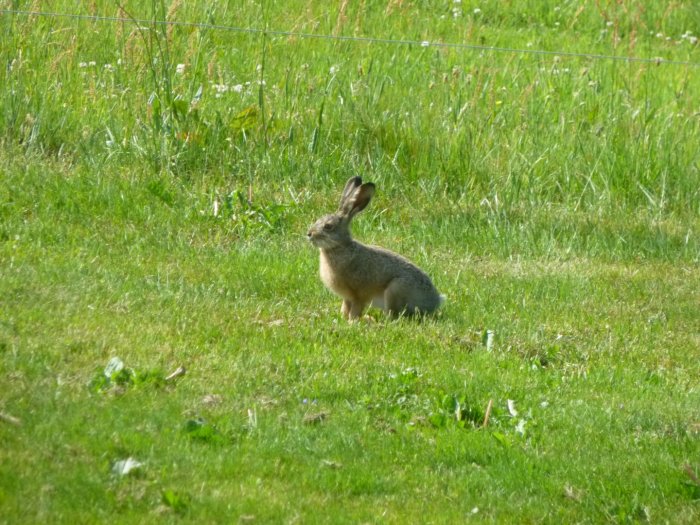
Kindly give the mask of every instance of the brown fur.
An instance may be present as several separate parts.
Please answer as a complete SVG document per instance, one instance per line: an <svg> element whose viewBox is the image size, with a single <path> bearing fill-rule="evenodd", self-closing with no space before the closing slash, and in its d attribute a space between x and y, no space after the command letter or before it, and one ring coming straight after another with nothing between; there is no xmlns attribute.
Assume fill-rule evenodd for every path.
<svg viewBox="0 0 700 525"><path fill-rule="evenodd" d="M338 212L324 216L310 228L307 235L310 241L320 249L320 276L325 285L335 293L343 298L341 312L349 321L359 318L367 305L374 304L393 316L433 313L445 300L437 291L430 279L422 270L405 258L384 248L365 245L353 239L350 233L350 223L353 217L368 205L375 191L373 183L362 183L361 177L353 177L348 181L342 194Z"/></svg>

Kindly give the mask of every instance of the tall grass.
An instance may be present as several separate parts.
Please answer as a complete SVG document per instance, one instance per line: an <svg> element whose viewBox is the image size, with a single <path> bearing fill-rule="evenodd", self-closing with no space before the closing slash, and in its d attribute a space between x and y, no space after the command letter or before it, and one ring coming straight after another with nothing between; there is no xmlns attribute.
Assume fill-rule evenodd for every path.
<svg viewBox="0 0 700 525"><path fill-rule="evenodd" d="M222 168L235 173L269 141L268 161L280 166L291 157L304 158L303 172L317 171L313 163L338 151L357 151L357 160L346 165L348 171L367 168L367 161L384 166L378 175L415 181L427 175L437 176L451 194L474 193L476 201L497 194L503 204L561 202L572 207L625 205L678 212L697 204L698 176L693 138L699 133L694 94L698 89L697 68L568 58L305 39L156 24L155 20L221 22L232 16L225 7L171 5L153 1L146 13L140 3L121 9L107 2L98 12L155 21L146 27L124 22L111 24L76 20L5 15L3 19L7 36L5 84L14 87L3 94L6 140L47 151L79 150L75 158L87 163L106 156L116 164L136 155L160 170L199 174ZM548 37L570 38L572 28L581 27L583 36L574 40L582 51L636 54L637 47L619 50L618 36L599 35L620 25L671 58L692 59L694 49L679 21L692 22L692 7L684 3L662 12L639 5L625 13L616 5L579 8L573 5L512 6L499 15L497 6L486 3L477 15L467 2L458 5L459 17L446 7L420 10L414 26L430 33L415 34L395 3L380 7L398 24L404 37L455 42L481 38L472 32L495 29L516 47L567 51L566 46ZM354 13L348 6L341 15L308 12L291 30L390 37L376 22L378 5ZM264 27L261 4L236 11L235 26ZM287 27L282 21L284 7L269 4L269 27ZM26 52L21 41L34 34L42 47ZM541 37L528 32L529 27L549 27ZM316 183L316 173L301 181ZM263 79L263 56L268 58Z"/></svg>

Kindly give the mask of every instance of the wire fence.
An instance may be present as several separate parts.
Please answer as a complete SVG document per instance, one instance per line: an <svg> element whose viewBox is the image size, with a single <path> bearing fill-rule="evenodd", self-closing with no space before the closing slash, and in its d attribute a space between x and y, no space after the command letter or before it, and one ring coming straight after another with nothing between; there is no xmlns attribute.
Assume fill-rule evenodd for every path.
<svg viewBox="0 0 700 525"><path fill-rule="evenodd" d="M440 48L457 50L515 54L564 57L662 65L700 67L700 62L665 59L661 57L646 58L621 55L611 55L581 52L543 50L539 49L526 49L480 45L464 43L451 43L437 41L332 35L282 30L264 29L198 22L140 19L129 17L89 15L87 14L24 10L0 9L0 15L29 16L83 20L97 22L113 22L130 23L141 25L172 26L264 35L293 37L303 39L310 39L391 45Z"/></svg>

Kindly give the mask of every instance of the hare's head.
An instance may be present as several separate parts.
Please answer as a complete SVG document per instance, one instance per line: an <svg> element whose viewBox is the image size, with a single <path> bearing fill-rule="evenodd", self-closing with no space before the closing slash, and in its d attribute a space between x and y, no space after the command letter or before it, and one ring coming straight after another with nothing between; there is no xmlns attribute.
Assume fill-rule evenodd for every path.
<svg viewBox="0 0 700 525"><path fill-rule="evenodd" d="M350 243L351 239L349 227L352 218L369 204L375 191L375 185L371 183L362 183L361 177L353 177L347 182L342 194L338 211L332 214L325 215L313 224L307 233L308 239L317 247L323 249L330 249Z"/></svg>

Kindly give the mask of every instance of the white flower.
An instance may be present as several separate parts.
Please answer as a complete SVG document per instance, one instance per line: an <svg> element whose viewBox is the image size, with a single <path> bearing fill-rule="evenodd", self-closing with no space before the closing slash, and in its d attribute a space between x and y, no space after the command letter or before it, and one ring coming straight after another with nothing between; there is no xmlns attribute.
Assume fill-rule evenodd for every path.
<svg viewBox="0 0 700 525"><path fill-rule="evenodd" d="M515 406L515 401L510 399L507 400L507 405L508 411L512 417L516 417L518 414L518 412Z"/></svg>
<svg viewBox="0 0 700 525"><path fill-rule="evenodd" d="M482 12L480 8L475 8L473 11L473 12L475 15L479 15Z"/></svg>
<svg viewBox="0 0 700 525"><path fill-rule="evenodd" d="M243 86L242 84L239 84L235 85L231 88L233 92L240 93L243 91Z"/></svg>
<svg viewBox="0 0 700 525"><path fill-rule="evenodd" d="M127 459L118 461L113 464L112 469L113 474L120 476L126 476L131 472L141 468L143 464L132 457L128 457Z"/></svg>
<svg viewBox="0 0 700 525"><path fill-rule="evenodd" d="M335 75L339 70L339 66L333 65L332 67L331 65L330 71L329 69L330 75Z"/></svg>
<svg viewBox="0 0 700 525"><path fill-rule="evenodd" d="M180 74L184 74L185 70L185 64L177 64L176 69L176 73L182 75Z"/></svg>

